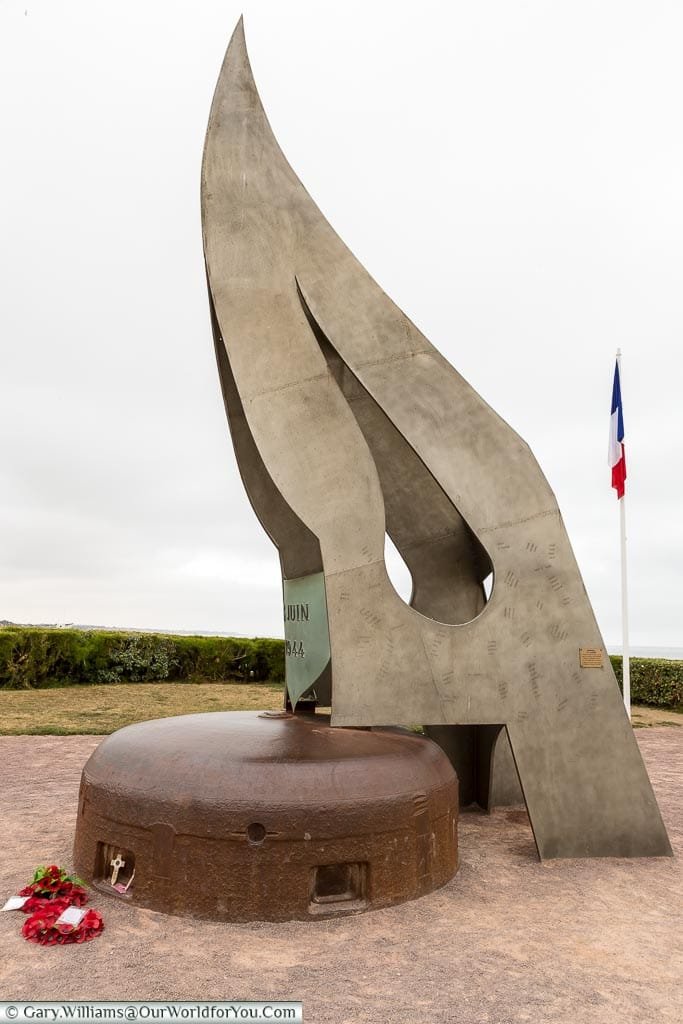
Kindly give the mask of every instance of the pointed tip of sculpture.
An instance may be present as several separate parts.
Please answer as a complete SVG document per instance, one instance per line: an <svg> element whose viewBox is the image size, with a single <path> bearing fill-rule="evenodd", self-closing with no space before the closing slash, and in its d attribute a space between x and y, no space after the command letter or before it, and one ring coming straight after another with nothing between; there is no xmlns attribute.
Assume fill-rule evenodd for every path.
<svg viewBox="0 0 683 1024"><path fill-rule="evenodd" d="M230 42L230 46L235 42L239 42L245 45L244 15L241 14L234 28Z"/></svg>
<svg viewBox="0 0 683 1024"><path fill-rule="evenodd" d="M242 65L248 67L251 72L249 57L246 44L246 40L244 24L244 15L241 14L236 24L229 42L226 53L226 62L229 61L234 65Z"/></svg>

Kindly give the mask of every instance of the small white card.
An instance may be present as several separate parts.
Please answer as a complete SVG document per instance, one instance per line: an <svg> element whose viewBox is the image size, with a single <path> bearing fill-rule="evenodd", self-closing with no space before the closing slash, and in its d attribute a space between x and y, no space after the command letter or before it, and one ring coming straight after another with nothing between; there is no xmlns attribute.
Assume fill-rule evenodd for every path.
<svg viewBox="0 0 683 1024"><path fill-rule="evenodd" d="M20 897L16 896L8 899L4 906L0 909L3 911L20 910L29 898L30 897Z"/></svg>
<svg viewBox="0 0 683 1024"><path fill-rule="evenodd" d="M75 907L67 907L55 922L55 925L66 924L75 926L79 925L81 921L87 912L86 909Z"/></svg>

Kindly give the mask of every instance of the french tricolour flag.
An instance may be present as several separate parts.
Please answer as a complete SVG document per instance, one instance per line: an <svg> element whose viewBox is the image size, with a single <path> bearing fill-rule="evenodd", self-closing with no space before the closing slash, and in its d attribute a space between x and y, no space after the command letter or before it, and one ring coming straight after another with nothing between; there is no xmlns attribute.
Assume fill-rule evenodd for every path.
<svg viewBox="0 0 683 1024"><path fill-rule="evenodd" d="M615 367L611 408L609 445L608 461L612 472L612 487L616 489L618 499L624 497L626 476L623 411L621 393L619 363L617 359Z"/></svg>

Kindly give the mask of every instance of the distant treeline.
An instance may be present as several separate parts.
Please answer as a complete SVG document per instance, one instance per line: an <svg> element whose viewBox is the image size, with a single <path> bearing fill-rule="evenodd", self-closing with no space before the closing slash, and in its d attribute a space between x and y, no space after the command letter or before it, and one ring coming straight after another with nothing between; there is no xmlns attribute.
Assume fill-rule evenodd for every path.
<svg viewBox="0 0 683 1024"><path fill-rule="evenodd" d="M200 681L282 682L284 678L284 643L278 639L188 636L95 630L54 629L8 625L0 627L0 688L14 689L127 682ZM683 707L683 661L634 658L630 661L632 702L660 707ZM611 662L621 686L622 657L611 656Z"/></svg>
<svg viewBox="0 0 683 1024"><path fill-rule="evenodd" d="M202 681L279 682L284 680L284 641L273 639L188 636L96 630L55 629L15 626L0 627L0 688L12 689L163 681L196 682Z"/></svg>

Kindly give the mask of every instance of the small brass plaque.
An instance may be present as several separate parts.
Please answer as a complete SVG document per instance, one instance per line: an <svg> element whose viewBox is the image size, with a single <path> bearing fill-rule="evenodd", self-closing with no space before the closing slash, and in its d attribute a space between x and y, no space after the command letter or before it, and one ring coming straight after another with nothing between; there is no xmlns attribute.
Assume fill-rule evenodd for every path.
<svg viewBox="0 0 683 1024"><path fill-rule="evenodd" d="M579 648L580 663L580 667L585 668L602 668L604 663L604 653L602 648Z"/></svg>

